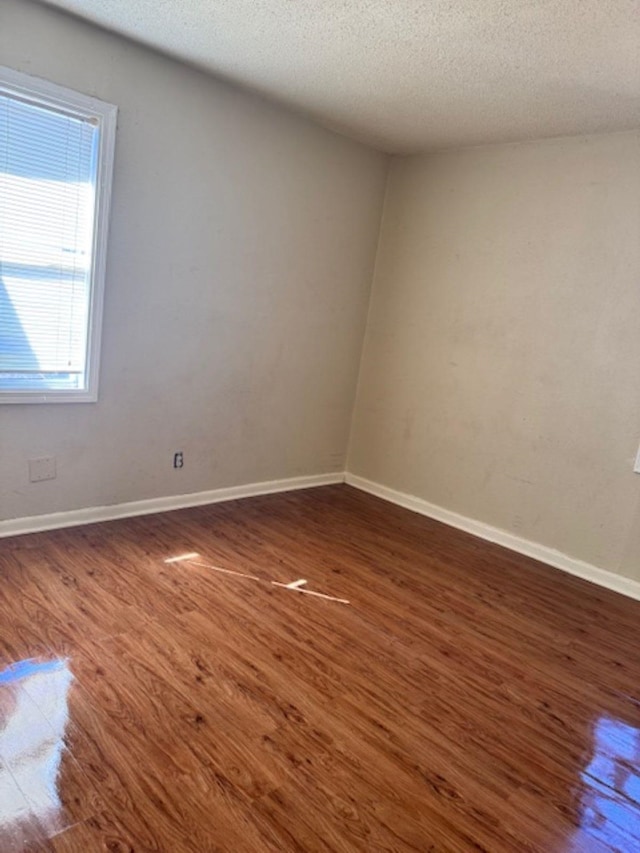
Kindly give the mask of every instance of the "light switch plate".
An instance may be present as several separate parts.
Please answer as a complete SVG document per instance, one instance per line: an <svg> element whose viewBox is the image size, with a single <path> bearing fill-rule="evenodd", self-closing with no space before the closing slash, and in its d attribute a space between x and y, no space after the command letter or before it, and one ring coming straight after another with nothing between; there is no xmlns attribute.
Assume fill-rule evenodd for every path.
<svg viewBox="0 0 640 853"><path fill-rule="evenodd" d="M640 449L639 447L634 466L634 472L639 473L640 473Z"/></svg>

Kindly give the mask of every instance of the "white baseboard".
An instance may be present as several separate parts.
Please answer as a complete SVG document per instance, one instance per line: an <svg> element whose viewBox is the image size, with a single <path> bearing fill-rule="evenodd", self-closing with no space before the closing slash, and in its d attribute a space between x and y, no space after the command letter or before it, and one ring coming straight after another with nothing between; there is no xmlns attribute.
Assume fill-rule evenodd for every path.
<svg viewBox="0 0 640 853"><path fill-rule="evenodd" d="M640 583L577 559L556 550L446 509L417 497L403 493L350 473L333 473L260 482L182 495L155 498L106 506L85 508L43 515L0 521L0 538L117 519L144 515L256 496L346 482L351 486L438 521L472 534L629 597L640 600Z"/></svg>
<svg viewBox="0 0 640 853"><path fill-rule="evenodd" d="M333 473L298 477L254 483L182 495L154 498L106 506L85 508L43 515L0 521L0 538L30 533L162 512L255 496L302 489L344 482L344 473Z"/></svg>
<svg viewBox="0 0 640 853"><path fill-rule="evenodd" d="M640 583L595 566L538 543L517 536L506 531L472 519L410 495L395 490L347 472L344 479L347 484L398 505L512 550L601 586L632 598L640 600Z"/></svg>

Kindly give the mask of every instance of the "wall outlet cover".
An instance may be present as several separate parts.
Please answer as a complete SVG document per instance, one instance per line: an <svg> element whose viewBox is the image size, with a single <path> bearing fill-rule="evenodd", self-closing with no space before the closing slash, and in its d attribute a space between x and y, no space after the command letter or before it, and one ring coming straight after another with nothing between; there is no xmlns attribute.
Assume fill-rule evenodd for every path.
<svg viewBox="0 0 640 853"><path fill-rule="evenodd" d="M29 482L37 482L54 479L56 478L56 456L47 456L28 460L29 472Z"/></svg>

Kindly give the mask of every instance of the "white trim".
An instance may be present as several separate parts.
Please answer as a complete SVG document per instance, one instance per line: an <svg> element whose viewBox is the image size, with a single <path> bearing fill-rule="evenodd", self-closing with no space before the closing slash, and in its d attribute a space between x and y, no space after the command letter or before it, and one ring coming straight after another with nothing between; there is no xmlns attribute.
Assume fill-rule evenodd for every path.
<svg viewBox="0 0 640 853"><path fill-rule="evenodd" d="M448 510L417 497L403 493L350 473L333 473L260 482L182 495L155 498L107 506L86 508L37 516L0 521L0 538L168 511L249 497L343 483L435 520L464 531L631 598L640 600L640 583L595 566L538 543L516 536L506 531Z"/></svg>
<svg viewBox="0 0 640 853"><path fill-rule="evenodd" d="M0 538L117 519L156 513L255 496L335 484L344 482L344 473L333 473L298 477L254 483L182 495L154 498L106 506L86 508L43 515L0 521Z"/></svg>
<svg viewBox="0 0 640 853"><path fill-rule="evenodd" d="M0 391L0 404L87 403L98 401L99 366L107 248L117 120L117 106L44 79L29 75L0 65L0 90L50 109L68 112L71 116L94 120L99 129L94 211L92 252L85 369L86 387L80 390L14 391Z"/></svg>
<svg viewBox="0 0 640 853"><path fill-rule="evenodd" d="M409 495L347 472L344 481L351 486L438 521L504 547L601 586L640 601L640 582L635 581L585 562L543 545L517 536L506 531L448 510L417 497Z"/></svg>

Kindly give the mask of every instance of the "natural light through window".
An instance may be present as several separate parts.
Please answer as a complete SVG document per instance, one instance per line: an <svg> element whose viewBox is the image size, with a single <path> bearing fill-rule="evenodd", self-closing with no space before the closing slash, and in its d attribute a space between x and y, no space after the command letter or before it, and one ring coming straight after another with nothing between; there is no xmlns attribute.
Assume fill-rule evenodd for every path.
<svg viewBox="0 0 640 853"><path fill-rule="evenodd" d="M90 401L96 399L100 328L108 212L115 128L115 107L43 81L0 68L0 402Z"/></svg>

